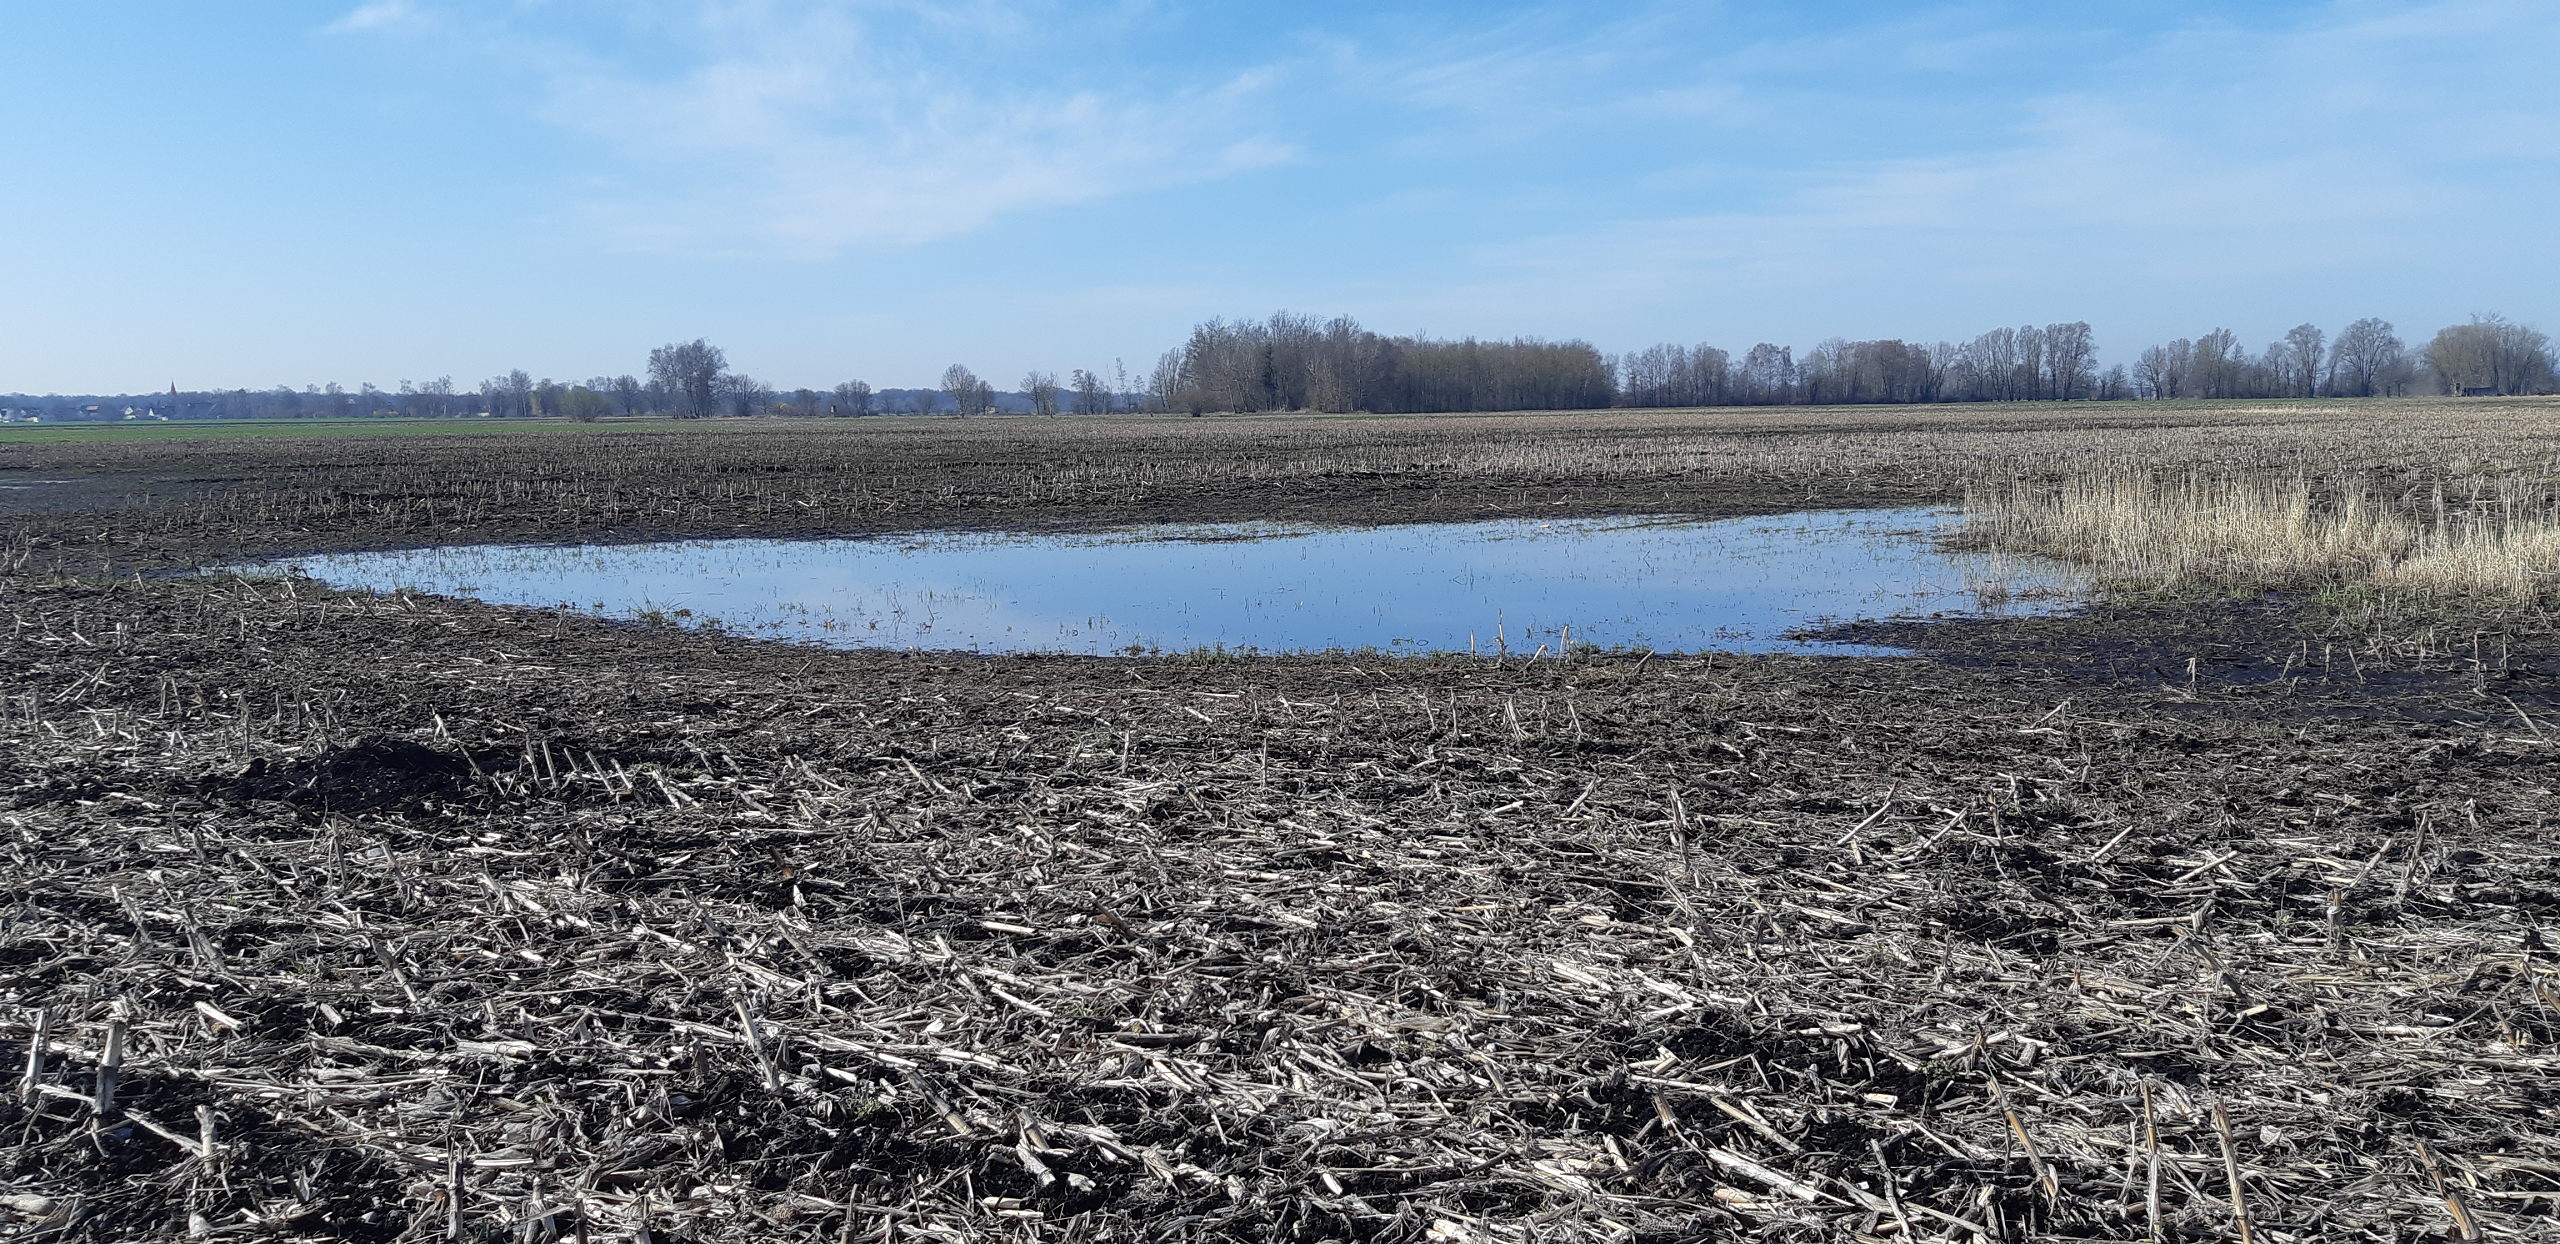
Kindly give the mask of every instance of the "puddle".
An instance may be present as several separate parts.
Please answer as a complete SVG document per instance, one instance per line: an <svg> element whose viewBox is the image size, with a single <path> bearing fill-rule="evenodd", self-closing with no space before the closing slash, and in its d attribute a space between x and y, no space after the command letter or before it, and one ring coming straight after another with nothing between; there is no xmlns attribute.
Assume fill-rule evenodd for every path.
<svg viewBox="0 0 2560 1244"><path fill-rule="evenodd" d="M1881 653L1891 649L1797 639L1795 632L1862 618L2055 612L2078 604L2081 585L2061 566L1937 550L1930 535L1959 520L1951 510L1829 511L1710 522L1654 518L1404 525L1351 530L1188 524L1062 536L946 533L844 540L720 540L613 546L480 546L303 558L281 563L339 587L471 595L498 604L553 607L837 646L1102 655L1201 650L1535 653L1539 646L1638 650Z"/></svg>

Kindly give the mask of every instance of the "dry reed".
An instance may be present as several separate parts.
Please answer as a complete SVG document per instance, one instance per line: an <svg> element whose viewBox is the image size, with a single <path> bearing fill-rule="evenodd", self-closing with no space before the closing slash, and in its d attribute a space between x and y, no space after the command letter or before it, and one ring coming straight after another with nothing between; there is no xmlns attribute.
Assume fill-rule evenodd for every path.
<svg viewBox="0 0 2560 1244"><path fill-rule="evenodd" d="M2048 556L2095 568L2103 580L2134 587L2348 588L2531 601L2550 593L2560 561L2560 495L2545 481L2518 476L2480 477L2395 488L2379 480L2193 472L2177 474L2122 467L2047 484L2019 480L1973 490L1967 497L1964 544Z"/></svg>

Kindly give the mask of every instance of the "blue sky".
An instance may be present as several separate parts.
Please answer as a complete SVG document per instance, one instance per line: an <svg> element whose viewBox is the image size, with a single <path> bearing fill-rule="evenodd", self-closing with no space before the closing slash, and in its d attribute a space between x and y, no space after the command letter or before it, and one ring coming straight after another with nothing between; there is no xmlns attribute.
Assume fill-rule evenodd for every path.
<svg viewBox="0 0 2560 1244"><path fill-rule="evenodd" d="M2259 344L2297 323L2385 316L2413 340L2480 310L2555 329L2553 224L2560 212L2560 6L2545 2L1928 4L915 3L896 0L381 0L7 4L0 27L0 391L83 392L480 378L516 367L562 379L639 370L650 345L705 335L770 384L923 385L957 360L1006 385L1028 369L1143 367L1207 316L1348 312L1379 331L1584 338L1612 351L1664 341L1809 345L1826 336L1958 339L1997 325L2086 318L2113 362L2154 341L2228 325Z"/></svg>

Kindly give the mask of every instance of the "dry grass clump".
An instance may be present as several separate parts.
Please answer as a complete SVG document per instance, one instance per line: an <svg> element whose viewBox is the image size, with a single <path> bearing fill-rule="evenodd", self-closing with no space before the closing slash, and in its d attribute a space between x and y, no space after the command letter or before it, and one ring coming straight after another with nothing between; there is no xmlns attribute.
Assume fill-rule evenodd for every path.
<svg viewBox="0 0 2560 1244"><path fill-rule="evenodd" d="M2368 479L2329 483L2308 477L2192 472L2177 474L2120 468L2046 484L2018 481L1968 494L1964 541L1972 545L2054 557L2095 568L2107 580L2140 587L2357 588L2534 602L2550 592L2560 568L2560 494L2544 481L2515 477L2482 477L2396 489Z"/></svg>

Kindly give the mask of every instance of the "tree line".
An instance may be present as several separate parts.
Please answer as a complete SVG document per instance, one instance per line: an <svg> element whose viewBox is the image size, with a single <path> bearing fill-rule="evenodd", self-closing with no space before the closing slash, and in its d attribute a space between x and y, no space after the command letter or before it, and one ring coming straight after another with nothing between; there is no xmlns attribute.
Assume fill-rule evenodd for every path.
<svg viewBox="0 0 2560 1244"><path fill-rule="evenodd" d="M1404 413L1506 409L1575 409L1611 405L1617 393L1611 360L1587 342L1519 338L1495 341L1379 335L1345 315L1326 320L1280 312L1263 321L1211 320L1196 326L1187 342L1161 355L1143 395L1149 410L1186 412L1299 410Z"/></svg>
<svg viewBox="0 0 2560 1244"><path fill-rule="evenodd" d="M88 398L0 396L0 415L68 420L132 418L466 417L791 416L1174 413L1294 411L1405 413L1489 410L1756 405L2546 394L2560 390L2551 340L2542 332L2489 313L2443 329L2413 349L2389 322L2373 317L2350 322L2333 337L2308 322L2254 352L2227 328L2142 348L2131 363L2100 368L2092 326L2082 321L1996 328L1963 342L1826 339L1805 352L1763 341L1735 357L1719 346L1670 343L1609 355L1582 341L1446 339L1375 334L1347 315L1325 319L1282 312L1263 320L1206 320L1141 376L1115 361L1110 371L1073 369L1065 379L1036 368L1006 391L955 362L933 388L877 389L861 380L783 391L730 367L725 352L702 338L652 349L641 372L564 383L516 369L465 390L449 376L383 390L366 383L351 391L336 385Z"/></svg>
<svg viewBox="0 0 2560 1244"><path fill-rule="evenodd" d="M1765 343L1753 346L1738 363L1716 346L1667 344L1615 357L1619 404L1639 407L1745 405L2398 396L2415 393L2510 395L2549 393L2559 388L2550 341L2544 334L2490 314L2439 331L2424 347L2412 350L2386 320L2355 320L2332 340L2317 325L2303 324L2253 353L2227 328L2142 349L2132 366L2097 367L2093 333L2086 321L1994 329L1962 343L1827 340L1799 360L1791 348Z"/></svg>
<svg viewBox="0 0 2560 1244"><path fill-rule="evenodd" d="M2124 397L2122 369L2098 373L2092 331L2086 322L1995 329L1964 343L1915 344L1896 339L1860 341L1829 338L1798 359L1793 348L1764 342L1753 346L1737 363L1721 348L1670 343L1615 357L1620 405L1640 407L1740 405L1905 403L2101 399Z"/></svg>
<svg viewBox="0 0 2560 1244"><path fill-rule="evenodd" d="M2084 321L1996 328L1963 342L1827 339L1805 352L1763 341L1736 357L1716 345L1667 343L1623 354L1603 354L1586 342L1444 340L1379 336L1346 317L1323 320L1282 312L1264 321L1209 320L1161 357L1137 409L1168 411L1358 410L1382 413L1522 409L2280 397L2361 397L2429 393L2516 395L2560 391L2550 340L2538 331L2490 314L2441 330L2423 347L2411 350L2387 321L2367 317L2346 326L2333 341L2317 325L2303 324L2254 353L2228 328L2145 348L2132 365L2100 366L2094 330Z"/></svg>

